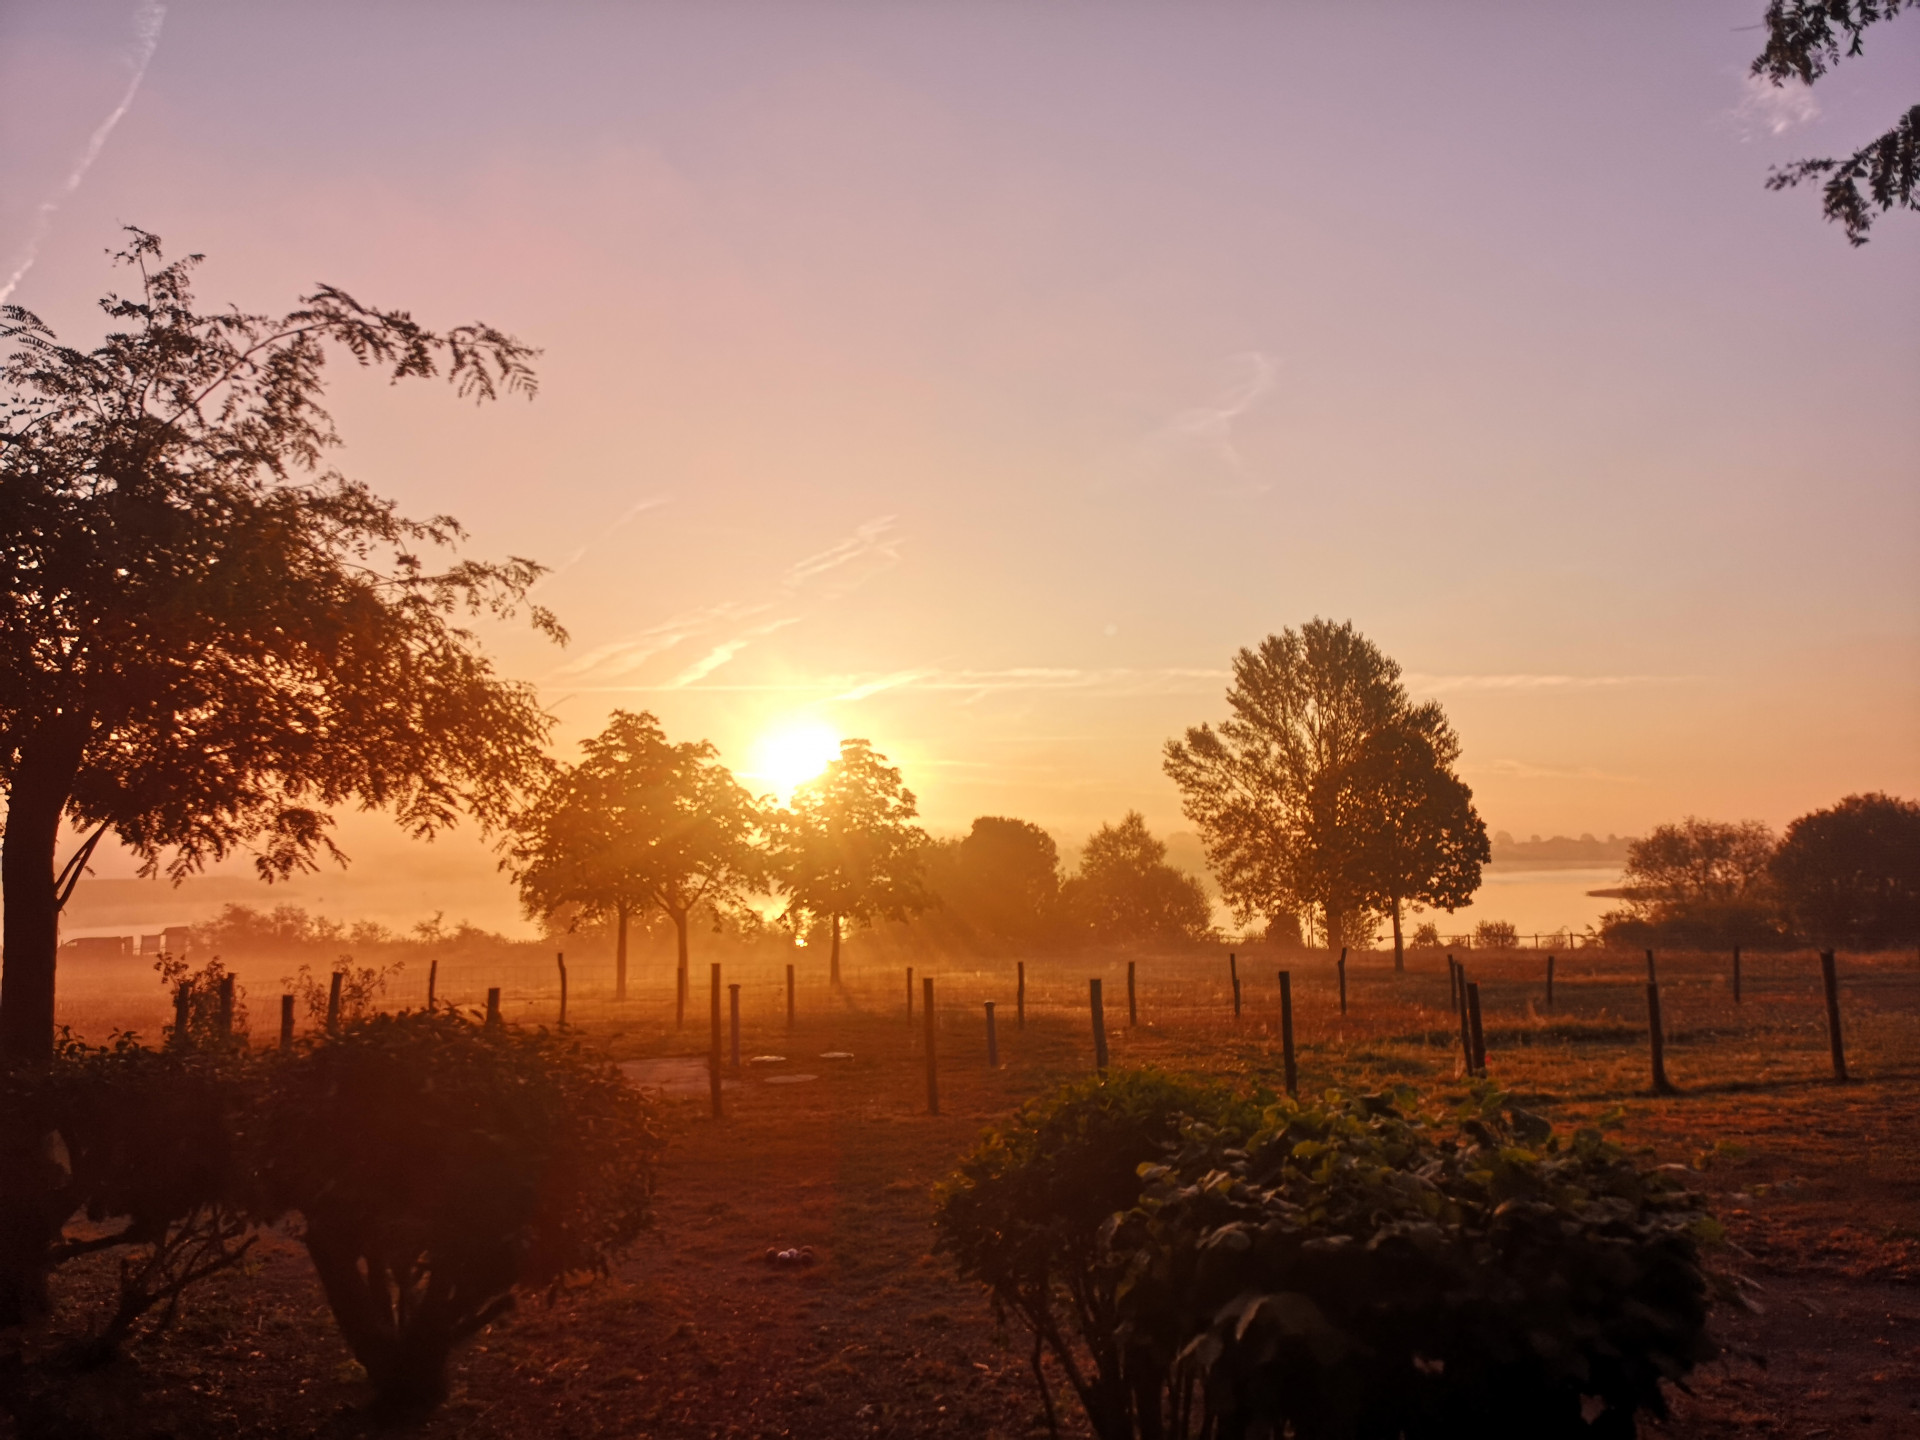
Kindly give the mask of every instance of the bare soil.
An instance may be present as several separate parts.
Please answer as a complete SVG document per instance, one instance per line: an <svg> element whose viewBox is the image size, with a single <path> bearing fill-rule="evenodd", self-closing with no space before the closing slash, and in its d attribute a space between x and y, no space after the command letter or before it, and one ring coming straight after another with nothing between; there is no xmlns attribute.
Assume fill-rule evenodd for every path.
<svg viewBox="0 0 1920 1440"><path fill-rule="evenodd" d="M852 975L845 991L803 985L797 1028L786 1030L778 966L734 976L748 984L743 1056L774 1052L785 1062L743 1066L715 1121L694 1068L658 1098L670 1132L655 1230L611 1276L544 1301L534 1297L458 1355L452 1402L416 1429L428 1437L1025 1437L1045 1429L1023 1335L998 1331L983 1297L931 1252L932 1188L983 1129L1025 1099L1091 1067L1085 978L1104 975L1113 1062L1211 1070L1278 1084L1276 964L1295 972L1303 1087L1411 1082L1435 1105L1463 1093L1443 961L1420 954L1396 977L1386 956L1355 958L1344 1017L1326 956L1242 955L1243 1012L1237 1021L1219 957L1142 957L1139 1026L1128 1026L1124 962L1081 959L1032 962L1027 1026L1015 1025L1012 962L939 965L940 1116L928 1115L921 1024L907 1021L899 970ZM1732 1004L1723 957L1661 957L1671 1073L1683 1093L1661 1100L1647 1092L1643 960L1584 952L1561 959L1554 1009L1546 1009L1539 955L1468 956L1483 993L1492 1076L1563 1125L1605 1116L1649 1162L1682 1165L1729 1231L1728 1262L1754 1280L1759 1312L1719 1315L1724 1358L1699 1372L1651 1436L1920 1435L1920 967L1911 955L1845 961L1850 1084L1832 1082L1817 975L1806 955L1748 960L1742 1004ZM360 1435L371 1432L364 1382L335 1331L296 1239L267 1235L249 1272L226 1274L189 1295L176 1324L107 1368L82 1373L61 1357L104 1305L114 1262L98 1257L57 1276L57 1312L43 1328L0 1345L0 1437L39 1440ZM614 1060L656 1061L704 1054L704 1033L674 1030L669 1002L656 993L619 1010L597 1002L575 1013ZM981 999L998 998L1001 1070L986 1069ZM812 1266L769 1265L768 1247L814 1248ZM1069 1433L1085 1432L1055 1376ZM643 1079L675 1081L672 1069L633 1067Z"/></svg>

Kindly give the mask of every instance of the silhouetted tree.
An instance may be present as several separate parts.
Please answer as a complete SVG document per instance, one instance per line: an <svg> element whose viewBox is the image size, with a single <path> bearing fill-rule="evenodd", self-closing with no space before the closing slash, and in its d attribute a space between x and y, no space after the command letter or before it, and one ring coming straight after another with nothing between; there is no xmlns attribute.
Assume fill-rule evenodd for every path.
<svg viewBox="0 0 1920 1440"><path fill-rule="evenodd" d="M1768 865L1783 906L1800 932L1822 944L1869 948L1920 943L1920 803L1876 793L1848 796L1830 809L1816 811L1792 821Z"/></svg>
<svg viewBox="0 0 1920 1440"><path fill-rule="evenodd" d="M445 370L463 396L533 391L532 351L498 331L474 324L439 334L324 285L283 316L196 311L189 278L199 256L165 264L157 238L137 230L118 260L138 273L137 293L100 302L115 329L92 351L65 346L30 312L0 306L0 334L15 345L0 370L0 770L7 806L0 879L4 887L4 970L0 974L0 1059L43 1066L52 1054L58 915L99 837L112 832L153 870L181 877L242 847L265 877L283 877L331 853L329 809L350 802L389 809L414 835L432 835L466 811L487 824L507 820L542 765L547 721L530 687L497 678L462 616L513 613L542 569L531 561L435 560L463 537L451 518L414 519L322 463L338 438L322 404L325 364L333 346L396 380ZM45 1238L33 1200L0 1186L0 1322L38 1304ZM58 833L68 819L93 832L62 874L54 868ZM533 606L534 624L561 639L553 617Z"/></svg>
<svg viewBox="0 0 1920 1440"><path fill-rule="evenodd" d="M616 999L626 998L628 919L638 911L654 907L675 926L679 970L689 964L689 922L697 906L726 907L764 885L764 857L753 842L763 820L753 799L718 760L711 742L670 743L654 715L616 710L602 734L582 742L585 756L578 765L561 771L516 822L518 836L507 859L529 914L538 917L572 904L582 918L611 917L616 933Z"/></svg>
<svg viewBox="0 0 1920 1440"><path fill-rule="evenodd" d="M1778 937L1773 901L1767 890L1768 865L1776 844L1772 831L1761 822L1716 822L1690 817L1676 824L1663 824L1630 845L1620 892L1628 907L1602 917L1608 937L1626 942L1707 945L1760 943Z"/></svg>
<svg viewBox="0 0 1920 1440"><path fill-rule="evenodd" d="M937 845L928 855L929 883L944 908L977 937L998 944L1036 943L1048 937L1058 924L1061 883L1057 846L1050 835L1038 825L1012 818L987 816L975 818L967 836Z"/></svg>
<svg viewBox="0 0 1920 1440"><path fill-rule="evenodd" d="M1354 923L1383 907L1379 785L1402 750L1387 745L1390 736L1416 736L1444 769L1458 753L1458 742L1437 702L1413 705L1399 681L1399 667L1350 625L1315 619L1296 631L1289 629L1235 655L1228 704L1233 714L1217 728L1203 724L1165 747L1165 769L1181 789L1185 814L1197 825L1222 892L1240 924L1308 910L1320 913L1329 947L1342 947Z"/></svg>
<svg viewBox="0 0 1920 1440"><path fill-rule="evenodd" d="M538 772L547 722L530 688L498 679L458 615L512 612L542 569L530 561L427 563L462 537L450 517L418 521L321 463L338 438L321 402L330 345L398 379L446 370L463 396L534 390L528 348L484 325L432 333L400 311L377 311L325 285L284 316L196 312L189 281L197 256L163 265L159 240L139 230L118 260L138 272L138 293L100 302L117 329L91 352L64 346L28 311L0 307L0 333L17 344L1 371L8 389L0 458L0 770L6 788L4 981L0 981L0 1054L42 1061L52 1049L57 916L68 889L54 871L55 843L63 819L115 835L154 869L179 877L248 845L263 876L282 877L331 852L328 808L350 801L389 808L416 835L435 833L465 809L492 823L511 815L522 782ZM553 618L535 607L534 623L559 637Z"/></svg>
<svg viewBox="0 0 1920 1440"><path fill-rule="evenodd" d="M1407 902L1452 911L1470 903L1491 853L1486 828L1472 802L1472 792L1450 769L1459 749L1450 729L1443 726L1430 735L1411 729L1389 729L1376 734L1363 744L1351 771L1352 807L1361 836L1360 856L1372 900L1388 910L1392 921L1396 971L1404 968L1402 905Z"/></svg>
<svg viewBox="0 0 1920 1440"><path fill-rule="evenodd" d="M1104 825L1090 837L1082 853L1078 874L1067 882L1062 894L1068 910L1095 939L1110 941L1160 942L1204 939L1210 932L1210 906L1200 881L1166 863L1167 846L1151 835L1140 812L1129 811L1118 825Z"/></svg>
<svg viewBox="0 0 1920 1440"><path fill-rule="evenodd" d="M929 838L913 823L918 805L896 770L864 739L843 739L839 755L817 778L797 788L788 807L771 819L773 870L789 896L789 915L810 914L830 921L830 980L838 984L843 920L904 919L927 908L932 901L925 888L922 859Z"/></svg>
<svg viewBox="0 0 1920 1440"><path fill-rule="evenodd" d="M1920 209L1920 104L1909 109L1887 132L1842 161L1829 158L1802 160L1771 171L1767 188L1780 191L1822 177L1823 212L1828 220L1842 224L1852 245L1866 244L1875 213L1897 208ZM1750 70L1779 86L1793 79L1811 85L1843 57L1862 54L1864 29L1912 7L1913 0L1770 0L1765 15L1767 43Z"/></svg>

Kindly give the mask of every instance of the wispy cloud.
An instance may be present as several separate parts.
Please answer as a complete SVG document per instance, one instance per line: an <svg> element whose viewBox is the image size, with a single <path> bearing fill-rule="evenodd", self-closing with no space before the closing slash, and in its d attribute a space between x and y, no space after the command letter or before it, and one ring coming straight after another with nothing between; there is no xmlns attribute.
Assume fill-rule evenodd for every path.
<svg viewBox="0 0 1920 1440"><path fill-rule="evenodd" d="M669 682L606 687L640 692L684 687L724 691L785 693L832 701L854 701L891 691L912 691L960 695L969 702L994 694L1040 692L1079 692L1104 698L1159 694L1213 694L1231 676L1225 669L1022 667L982 669L924 667L916 669L865 675L836 675L774 683L700 684L680 676Z"/></svg>
<svg viewBox="0 0 1920 1440"><path fill-rule="evenodd" d="M639 515L671 503L672 496L656 495L644 498L630 506L612 523L597 530L592 540L576 548L558 565L541 578L532 589L537 590L558 580L572 569L601 542L616 534Z"/></svg>
<svg viewBox="0 0 1920 1440"><path fill-rule="evenodd" d="M876 574L897 564L901 542L893 516L880 516L864 523L843 539L788 566L774 581L770 593L755 599L728 601L682 613L628 636L595 647L551 671L548 682L565 682L576 689L637 691L715 687L702 684L755 641L799 622L812 610L852 592ZM637 684L639 673L656 658L693 643L706 648L667 680ZM626 514L620 523L652 505L644 501Z"/></svg>
<svg viewBox="0 0 1920 1440"><path fill-rule="evenodd" d="M1749 74L1744 77L1742 100L1727 113L1745 141L1764 135L1778 136L1817 119L1822 112L1811 88L1798 79L1777 85L1765 77Z"/></svg>
<svg viewBox="0 0 1920 1440"><path fill-rule="evenodd" d="M1673 683L1687 679L1681 676L1635 675L1497 674L1465 674L1449 675L1410 673L1402 677L1410 690L1425 694L1441 694L1462 691L1523 691L1595 689Z"/></svg>
<svg viewBox="0 0 1920 1440"><path fill-rule="evenodd" d="M1235 422L1255 408L1273 388L1277 372L1275 361L1262 351L1248 351L1231 357L1230 362L1239 373L1237 378L1206 402L1175 414L1152 438L1161 446L1197 446L1210 454L1238 479L1247 480L1247 465L1234 437ZM1272 487L1267 482L1251 482L1251 488L1260 492Z"/></svg>
<svg viewBox="0 0 1920 1440"><path fill-rule="evenodd" d="M1525 780L1576 780L1620 784L1647 784L1643 777L1615 774L1590 767L1560 767L1536 764L1508 758L1479 762L1463 762L1462 768L1470 774L1499 776Z"/></svg>
<svg viewBox="0 0 1920 1440"><path fill-rule="evenodd" d="M35 263L56 211L75 193L106 144L111 134L131 106L159 42L167 8L153 0L143 0L134 17L135 41L127 56L131 76L120 101L91 134L81 156L59 186L37 207L21 258L0 289L0 303L7 302Z"/></svg>

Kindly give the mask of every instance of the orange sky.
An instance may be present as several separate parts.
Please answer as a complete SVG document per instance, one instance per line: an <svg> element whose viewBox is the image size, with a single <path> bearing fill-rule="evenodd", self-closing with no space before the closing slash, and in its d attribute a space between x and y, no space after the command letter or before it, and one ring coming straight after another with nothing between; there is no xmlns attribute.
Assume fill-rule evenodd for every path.
<svg viewBox="0 0 1920 1440"><path fill-rule="evenodd" d="M1354 621L1450 710L1489 826L1524 834L1634 832L1688 812L1782 822L1855 789L1920 794L1920 223L1896 215L1853 251L1808 195L1764 192L1768 164L1857 147L1912 101L1920 19L1893 22L1808 96L1756 93L1744 79L1762 5L874 5L94 4L13 3L0 16L0 276L23 270L12 298L79 335L120 222L209 254L203 298L272 308L321 278L441 324L479 315L544 348L542 397L476 412L427 387L339 386L346 468L417 510L459 514L481 553L526 553L555 567L541 593L575 635L564 653L512 631L494 640L504 669L539 682L569 747L617 705L654 709L675 737L710 736L744 769L769 731L805 724L868 737L903 766L935 830L1011 812L1071 835L1137 807L1162 831L1182 825L1158 747L1186 725L1217 717L1232 650L1316 614ZM420 913L456 893L504 921L512 901L463 841L420 870ZM407 847L356 823L349 846L392 876Z"/></svg>

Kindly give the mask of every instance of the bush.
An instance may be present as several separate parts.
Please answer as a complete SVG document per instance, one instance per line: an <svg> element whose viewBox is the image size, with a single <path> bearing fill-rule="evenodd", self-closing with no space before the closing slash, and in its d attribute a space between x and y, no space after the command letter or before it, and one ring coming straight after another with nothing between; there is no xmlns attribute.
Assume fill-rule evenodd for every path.
<svg viewBox="0 0 1920 1440"><path fill-rule="evenodd" d="M273 1063L259 1144L266 1213L294 1210L334 1315L384 1408L406 1410L436 1405L446 1394L446 1366L453 1347L512 1306L517 1289L553 1287L570 1275L600 1272L647 1221L659 1137L647 1107L610 1066L589 1059L574 1043L541 1031L480 1025L451 1011L368 1016Z"/></svg>
<svg viewBox="0 0 1920 1440"><path fill-rule="evenodd" d="M1704 1329L1710 1289L1697 1238L1713 1229L1692 1196L1658 1172L1641 1172L1591 1128L1562 1144L1544 1121L1483 1092L1448 1134L1408 1113L1410 1094L1280 1102L1241 1150L1195 1130L1177 1156L1148 1172L1140 1206L1116 1223L1110 1250L1129 1267L1124 1309L1182 1345L1170 1359L1169 1425L1187 1434L1197 1392L1203 1432L1227 1440L1250 1435L1451 1437L1459 1434L1632 1437L1639 1412L1666 1413L1659 1382L1679 1380L1714 1351Z"/></svg>
<svg viewBox="0 0 1920 1440"><path fill-rule="evenodd" d="M48 1119L60 1137L70 1178L65 1204L105 1230L91 1237L62 1239L48 1256L53 1264L105 1249L131 1248L120 1264L115 1306L81 1354L89 1362L105 1361L144 1331L162 1329L175 1317L180 1297L192 1284L240 1264L254 1243L243 1202L243 1164L236 1141L256 1069L243 1051L144 1047L130 1034L121 1034L107 1047L94 1048L70 1041L60 1047L48 1079Z"/></svg>
<svg viewBox="0 0 1920 1440"><path fill-rule="evenodd" d="M1560 1142L1545 1122L1483 1091L1446 1125L1415 1118L1409 1093L1274 1104L1258 1122L1221 1090L1146 1071L1077 1086L1029 1107L984 1140L940 1194L941 1245L1032 1328L1036 1374L1043 1348L1060 1359L1100 1440L1258 1437L1632 1436L1639 1412L1665 1413L1659 1382L1680 1379L1714 1351L1704 1329L1710 1287L1698 1245L1714 1228L1692 1197L1660 1173L1641 1172L1592 1129Z"/></svg>
<svg viewBox="0 0 1920 1440"><path fill-rule="evenodd" d="M1480 947L1490 949L1512 949L1517 945L1518 935L1516 927L1510 922L1490 920L1485 920L1477 923L1474 934L1475 944Z"/></svg>
<svg viewBox="0 0 1920 1440"><path fill-rule="evenodd" d="M171 1321L188 1286L242 1261L252 1241L238 1194L243 1166L236 1153L237 1130L250 1090L251 1066L243 1050L185 1043L154 1051L124 1032L105 1047L89 1047L63 1034L48 1065L11 1067L0 1078L0 1181L9 1197L5 1272L10 1278L8 1324L46 1311L46 1276L61 1263L101 1251L123 1250L114 1305L79 1354L86 1363L109 1359L128 1340ZM76 1214L92 1222L93 1233L68 1233Z"/></svg>
<svg viewBox="0 0 1920 1440"><path fill-rule="evenodd" d="M1801 932L1821 944L1876 948L1920 942L1920 804L1878 793L1848 796L1831 808L1796 818L1770 862L1770 872L1784 906Z"/></svg>
<svg viewBox="0 0 1920 1440"><path fill-rule="evenodd" d="M997 1317L1012 1312L1024 1321L1033 1339L1031 1360L1051 1422L1054 1405L1042 1366L1043 1352L1056 1358L1102 1440L1132 1435L1135 1410L1142 1402L1157 1410L1162 1359L1127 1343L1117 1296L1124 1273L1102 1248L1101 1232L1110 1217L1138 1202L1141 1166L1164 1157L1190 1120L1231 1134L1252 1129L1259 1112L1219 1085L1143 1069L1073 1084L1022 1107L1007 1123L989 1131L937 1194L938 1248L953 1256L962 1274L986 1285Z"/></svg>
<svg viewBox="0 0 1920 1440"><path fill-rule="evenodd" d="M1436 924L1428 921L1415 926L1410 942L1411 946L1422 948L1438 948L1442 941Z"/></svg>

